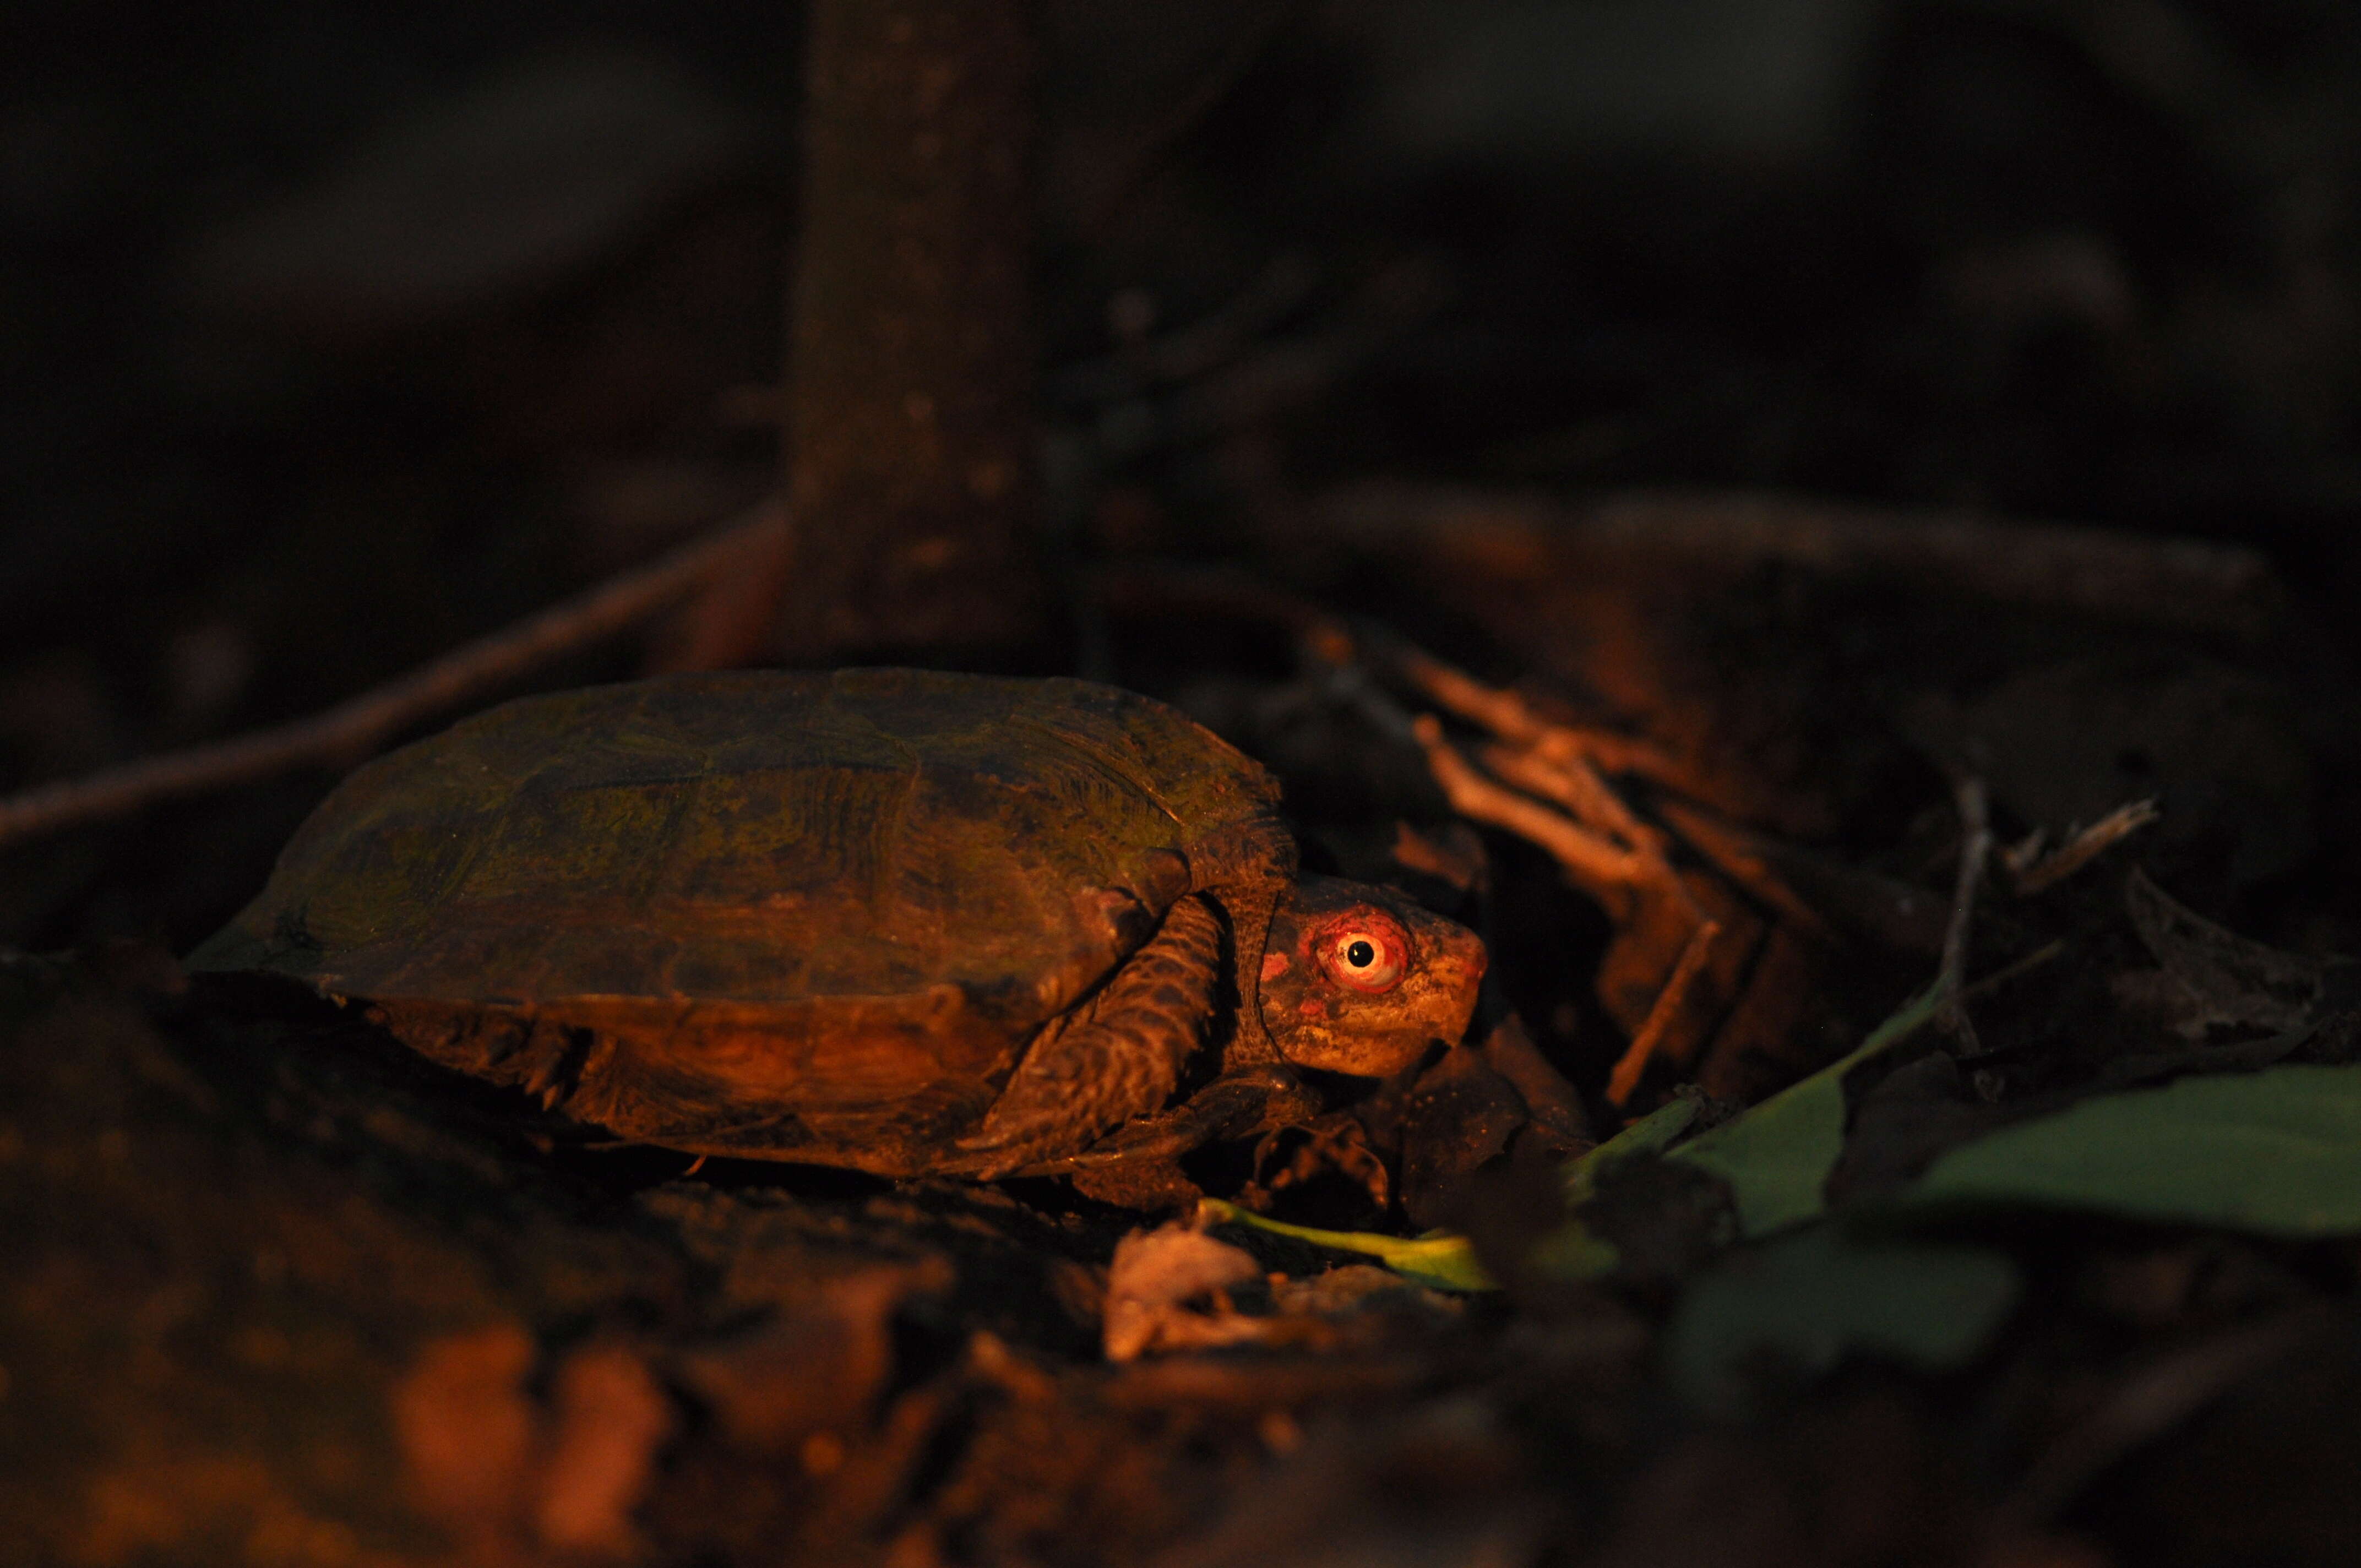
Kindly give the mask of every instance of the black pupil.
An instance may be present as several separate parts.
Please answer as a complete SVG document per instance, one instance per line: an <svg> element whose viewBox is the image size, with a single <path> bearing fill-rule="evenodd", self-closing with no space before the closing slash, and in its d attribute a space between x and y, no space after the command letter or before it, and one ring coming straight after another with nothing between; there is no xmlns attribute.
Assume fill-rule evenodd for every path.
<svg viewBox="0 0 2361 1568"><path fill-rule="evenodd" d="M1355 940L1346 948L1345 957L1349 966L1356 968L1366 968L1374 963L1377 955L1373 945L1367 940Z"/></svg>

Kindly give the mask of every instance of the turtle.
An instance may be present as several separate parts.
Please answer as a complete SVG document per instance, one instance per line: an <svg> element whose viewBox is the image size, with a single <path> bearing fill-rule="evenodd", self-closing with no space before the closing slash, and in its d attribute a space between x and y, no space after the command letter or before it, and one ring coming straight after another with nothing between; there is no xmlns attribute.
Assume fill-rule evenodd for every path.
<svg viewBox="0 0 2361 1568"><path fill-rule="evenodd" d="M848 1168L885 1177L1048 1175L1176 1158L1210 1140L1271 1129L1318 1108L1297 1069L1370 1079L1400 1073L1466 1030L1487 958L1477 936L1391 889L1301 873L1270 773L1176 709L1134 692L1079 680L878 668L695 673L518 698L371 762L346 778L293 834L260 894L188 959L191 969L274 972L368 1010L406 1045L442 1066L524 1091L572 1123L679 1151Z"/></svg>

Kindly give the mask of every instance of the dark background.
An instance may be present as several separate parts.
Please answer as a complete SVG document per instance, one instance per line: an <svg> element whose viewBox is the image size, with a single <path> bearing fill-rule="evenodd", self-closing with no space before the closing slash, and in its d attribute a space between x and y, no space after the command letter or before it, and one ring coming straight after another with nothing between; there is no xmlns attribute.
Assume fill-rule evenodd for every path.
<svg viewBox="0 0 2361 1568"><path fill-rule="evenodd" d="M1741 488L2201 535L2264 548L2344 656L2356 572L2355 170L2361 148L2361 16L2325 0L1568 0L1060 1L1044 8L1039 283L1048 548L1061 560L1140 554L1251 557L1272 510L1334 481L1383 474L1583 493L1628 486ZM800 12L793 5L96 5L12 7L0 49L0 785L20 785L313 710L632 563L759 496L774 465L762 389L775 380L792 236ZM115 933L188 945L235 908L328 779L322 773L176 806L0 854L0 941L39 948ZM1111 356L1211 321L1236 325L1230 353L1153 389L1105 374ZM629 674L642 653L624 641L541 673L537 685Z"/></svg>

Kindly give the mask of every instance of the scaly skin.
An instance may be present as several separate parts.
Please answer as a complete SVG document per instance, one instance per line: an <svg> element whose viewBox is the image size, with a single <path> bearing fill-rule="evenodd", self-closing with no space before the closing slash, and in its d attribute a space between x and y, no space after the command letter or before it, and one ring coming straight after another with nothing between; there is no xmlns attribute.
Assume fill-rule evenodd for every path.
<svg viewBox="0 0 2361 1568"><path fill-rule="evenodd" d="M1129 959L1087 1008L1045 1031L1026 1056L975 1136L961 1140L960 1147L988 1156L980 1174L988 1179L1046 1158L1072 1154L1123 1121L1154 1112L1170 1096L1213 1011L1213 994L1220 971L1221 924L1202 896L1191 894L1173 905L1157 935Z"/></svg>
<svg viewBox="0 0 2361 1568"><path fill-rule="evenodd" d="M1279 1052L1287 1063L1361 1076L1388 1076L1414 1065L1434 1041L1455 1042L1466 1029L1486 965L1485 948L1473 934L1389 889L1307 875L1279 904L1268 924L1269 946L1238 966L1239 978L1259 977L1259 1013ZM1050 1025L1034 1044L977 1134L960 1146L988 1157L977 1173L988 1178L1082 1154L1107 1130L1163 1107L1211 1017L1219 973L1220 929L1201 894L1176 903L1160 930L1071 1023ZM1182 1111L1169 1119L1191 1134L1178 1142L1155 1137L1149 1126L1130 1128L1119 1158L1168 1159L1205 1131ZM1365 939L1398 966L1383 982L1357 985L1334 952ZM1222 1082L1244 1087L1256 1064L1232 1059ZM1225 1097L1199 1091L1210 1105Z"/></svg>

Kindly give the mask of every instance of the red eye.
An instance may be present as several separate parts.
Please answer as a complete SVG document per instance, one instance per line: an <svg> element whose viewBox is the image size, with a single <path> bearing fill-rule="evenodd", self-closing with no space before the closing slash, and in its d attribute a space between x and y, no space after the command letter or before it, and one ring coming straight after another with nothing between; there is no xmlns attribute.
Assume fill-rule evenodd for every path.
<svg viewBox="0 0 2361 1568"><path fill-rule="evenodd" d="M1357 990L1374 993L1389 991L1400 981L1409 962L1410 947L1407 933L1390 917L1375 911L1360 911L1334 921L1315 938L1314 955L1323 971L1333 980Z"/></svg>

